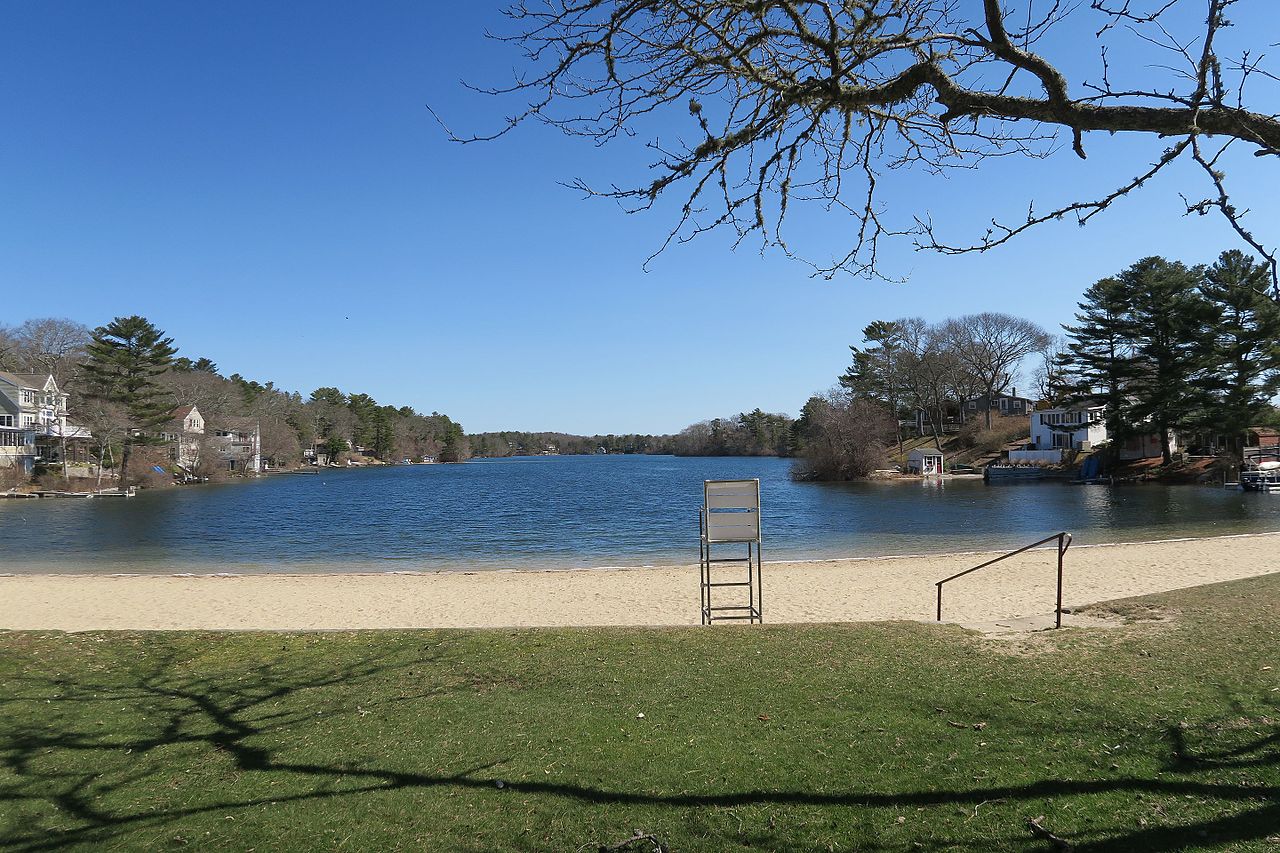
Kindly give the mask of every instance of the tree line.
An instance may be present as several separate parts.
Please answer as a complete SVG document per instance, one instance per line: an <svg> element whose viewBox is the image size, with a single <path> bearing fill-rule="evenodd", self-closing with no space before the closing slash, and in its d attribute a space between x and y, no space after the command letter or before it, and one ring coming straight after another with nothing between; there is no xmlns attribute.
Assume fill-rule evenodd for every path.
<svg viewBox="0 0 1280 853"><path fill-rule="evenodd" d="M333 386L318 388L308 397L234 374L223 377L213 359L178 356L174 341L142 316L119 317L92 330L74 321L58 318L32 319L14 328L0 327L0 370L53 374L61 389L70 395L70 420L91 430L100 460L109 448L124 483L135 447L160 444L159 433L178 407L195 406L213 425L228 418L249 418L258 423L263 461L280 468L302 462L305 450L315 449L333 458L358 451L382 461L433 457L440 461L464 461L470 453L462 426L441 413L422 414L407 406L380 405L367 393L344 393Z"/></svg>
<svg viewBox="0 0 1280 853"><path fill-rule="evenodd" d="M1050 365L1047 390L1052 403L1090 401L1102 404L1112 456L1126 439L1141 434L1155 434L1160 441L1164 464L1171 463L1170 432L1197 433L1217 447L1238 453L1250 427L1275 419L1272 401L1280 389L1280 306L1266 294L1270 281L1270 269L1239 250L1224 251L1213 264L1192 266L1158 257L1145 257L1116 275L1098 281L1086 291L1074 324L1064 327L1067 341Z"/></svg>
<svg viewBox="0 0 1280 853"><path fill-rule="evenodd" d="M623 435L597 435L587 436L556 432L500 431L473 434L469 437L473 454L478 457L495 458L553 453L562 455L619 454L646 454L663 453L667 437L637 434Z"/></svg>
<svg viewBox="0 0 1280 853"><path fill-rule="evenodd" d="M194 405L212 425L230 418L250 418L258 424L263 460L276 468L297 465L311 449L332 459L359 453L384 462L430 458L445 462L463 461L471 456L496 457L544 453L573 454L790 455L794 444L791 417L757 410L695 423L675 435L578 435L556 432L501 431L467 435L460 424L440 412L420 413L408 406L381 405L370 395L323 385L305 396L235 374L223 375L214 359L179 355L173 340L143 316L119 317L94 330L66 318L37 318L15 327L0 326L0 370L51 374L71 400L70 420L89 429L95 440L95 456L116 465L122 479L127 477L135 447L161 444L160 435L177 408Z"/></svg>
<svg viewBox="0 0 1280 853"><path fill-rule="evenodd" d="M584 436L558 432L535 432L505 431L474 434L469 439L474 456L491 458L546 453L566 455L606 454L634 454L696 456L790 456L794 446L793 419L786 414L771 414L757 408L749 412L697 422L672 435L633 434Z"/></svg>

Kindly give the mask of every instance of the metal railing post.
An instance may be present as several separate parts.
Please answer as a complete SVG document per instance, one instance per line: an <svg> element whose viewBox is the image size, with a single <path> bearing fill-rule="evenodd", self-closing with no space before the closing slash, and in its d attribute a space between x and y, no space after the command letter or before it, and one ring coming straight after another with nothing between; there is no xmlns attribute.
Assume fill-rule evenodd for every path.
<svg viewBox="0 0 1280 853"><path fill-rule="evenodd" d="M1072 534L1064 531L992 559L979 565L936 582L937 592L936 621L942 622L942 592L944 584L1055 540L1057 541L1057 582L1055 616L1055 627L1060 629L1062 618L1063 572L1064 556L1072 541Z"/></svg>
<svg viewBox="0 0 1280 853"><path fill-rule="evenodd" d="M1062 623L1063 566L1065 549L1065 532L1059 535L1057 546L1057 588L1056 597L1055 628L1060 628Z"/></svg>

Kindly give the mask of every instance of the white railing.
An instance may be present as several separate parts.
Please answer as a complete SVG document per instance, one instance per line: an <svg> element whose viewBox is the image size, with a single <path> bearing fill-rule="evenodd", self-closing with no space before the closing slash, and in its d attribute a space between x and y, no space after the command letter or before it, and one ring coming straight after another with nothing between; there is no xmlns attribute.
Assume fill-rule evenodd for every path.
<svg viewBox="0 0 1280 853"><path fill-rule="evenodd" d="M1012 450L1008 452L1009 461L1013 463L1044 463L1057 464L1062 461L1063 449L1059 448L1045 450Z"/></svg>

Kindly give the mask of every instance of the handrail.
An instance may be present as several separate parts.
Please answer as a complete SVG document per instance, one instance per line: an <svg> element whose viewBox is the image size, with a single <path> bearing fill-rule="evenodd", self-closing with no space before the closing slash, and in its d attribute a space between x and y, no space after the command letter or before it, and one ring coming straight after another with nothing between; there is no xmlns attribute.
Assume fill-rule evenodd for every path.
<svg viewBox="0 0 1280 853"><path fill-rule="evenodd" d="M942 622L942 590L943 584L1055 540L1058 540L1057 557L1057 574L1056 617L1055 628L1061 628L1062 619L1063 558L1072 541L1072 534L1063 531L1028 545L936 582L937 590L937 600L936 621Z"/></svg>

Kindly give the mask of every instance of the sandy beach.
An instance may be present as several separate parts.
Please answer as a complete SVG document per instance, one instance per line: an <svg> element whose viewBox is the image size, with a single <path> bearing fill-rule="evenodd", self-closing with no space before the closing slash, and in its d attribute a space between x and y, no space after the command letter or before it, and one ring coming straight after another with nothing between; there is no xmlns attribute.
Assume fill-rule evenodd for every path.
<svg viewBox="0 0 1280 853"><path fill-rule="evenodd" d="M0 628L17 630L159 630L182 629L265 630L624 625L689 625L698 623L697 566L670 568L460 572L408 574L189 576L17 575L0 577ZM933 619L935 581L984 561L988 555L968 553L788 563L765 563L764 598L766 621L774 623ZM1067 553L1064 602L1068 607L1280 571L1280 533L1114 545L1076 546ZM1050 613L1054 597L1054 550L1029 552L947 585L944 614L945 621L977 622ZM724 590L725 604L736 591Z"/></svg>

